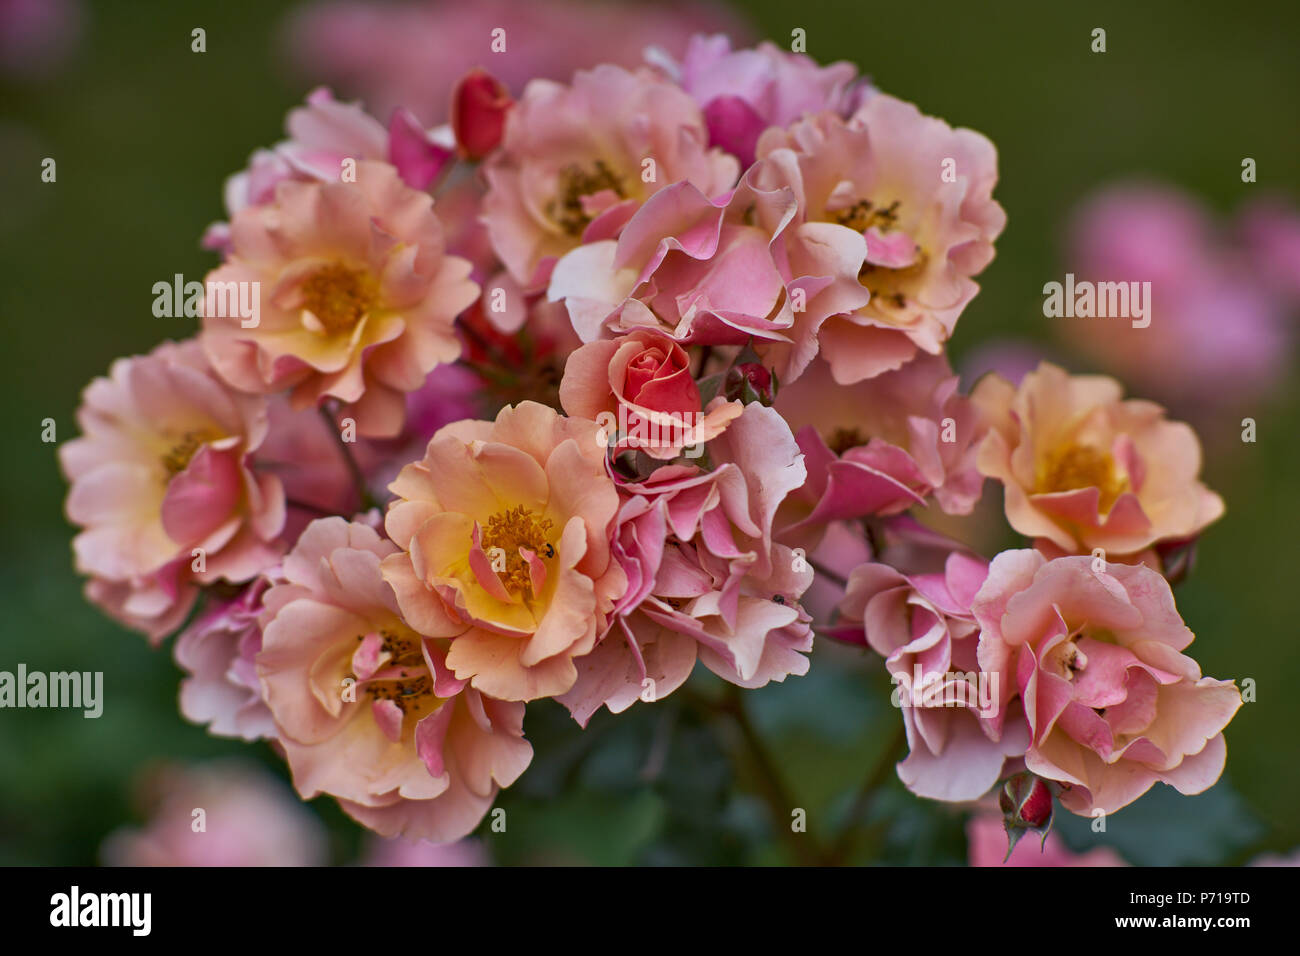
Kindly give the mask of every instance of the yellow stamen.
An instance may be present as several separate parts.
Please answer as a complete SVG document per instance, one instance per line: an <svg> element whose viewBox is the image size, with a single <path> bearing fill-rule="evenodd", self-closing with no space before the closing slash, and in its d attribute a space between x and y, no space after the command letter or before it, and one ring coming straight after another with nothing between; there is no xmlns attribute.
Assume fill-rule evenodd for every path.
<svg viewBox="0 0 1300 956"><path fill-rule="evenodd" d="M332 263L317 269L302 282L303 309L313 314L326 334L349 333L374 306L378 297L377 282L367 270L354 269L341 263Z"/></svg>
<svg viewBox="0 0 1300 956"><path fill-rule="evenodd" d="M498 548L504 553L504 570L499 568L500 558L492 563L506 589L514 593L520 593L526 588L531 592L532 585L528 565L519 553L520 546L532 551L542 558L554 557L555 550L549 539L554 524L550 518L538 518L531 509L520 506L497 513L489 518L481 538L483 550L491 555L491 549Z"/></svg>

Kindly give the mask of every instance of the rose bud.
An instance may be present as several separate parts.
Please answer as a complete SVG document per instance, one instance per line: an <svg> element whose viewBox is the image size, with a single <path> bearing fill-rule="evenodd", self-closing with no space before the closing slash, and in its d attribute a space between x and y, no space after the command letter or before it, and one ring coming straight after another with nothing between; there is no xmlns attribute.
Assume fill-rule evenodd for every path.
<svg viewBox="0 0 1300 956"><path fill-rule="evenodd" d="M1054 808L1052 791L1046 781L1029 772L1023 772L1014 775L1007 780L999 795L999 805L1004 815L1004 827L1008 835L1007 858L1021 837L1029 830L1040 831L1045 842L1053 819Z"/></svg>
<svg viewBox="0 0 1300 956"><path fill-rule="evenodd" d="M501 143L507 113L513 104L513 100L507 88L488 72L479 67L469 71L458 83L453 92L451 111L451 124L459 150L464 157L474 160L482 159Z"/></svg>
<svg viewBox="0 0 1300 956"><path fill-rule="evenodd" d="M734 400L738 399L747 404L757 401L765 405L771 405L776 391L776 382L774 373L761 364L754 362L745 362L732 367L728 372L725 384L725 394L728 399Z"/></svg>

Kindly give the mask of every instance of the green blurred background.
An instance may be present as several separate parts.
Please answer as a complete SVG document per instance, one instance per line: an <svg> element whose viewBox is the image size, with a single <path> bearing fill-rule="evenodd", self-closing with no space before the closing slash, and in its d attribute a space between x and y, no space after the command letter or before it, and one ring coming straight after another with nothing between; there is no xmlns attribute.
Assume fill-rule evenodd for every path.
<svg viewBox="0 0 1300 956"><path fill-rule="evenodd" d="M137 0L89 4L82 43L61 72L40 82L0 80L0 312L6 337L0 401L5 409L0 495L5 543L0 559L0 670L103 670L107 703L98 721L67 710L0 710L0 864L89 864L106 832L132 818L131 781L151 760L253 753L283 776L268 748L215 739L181 719L175 706L179 673L168 656L108 621L83 601L71 558L54 445L41 442L41 420L55 418L60 442L72 437L79 392L117 356L149 351L162 338L190 335L189 320L153 318L151 285L176 273L200 277L214 261L196 242L204 226L221 216L221 184L255 148L281 139L283 115L313 84L290 75L279 30L289 3L197 4ZM751 18L756 34L788 46L791 28L804 27L814 58L853 60L885 90L992 138L1000 152L999 198L1010 221L952 344L954 360L984 341L1010 335L1046 341L1041 284L1062 274L1060 228L1072 203L1101 183L1139 173L1182 186L1225 214L1263 189L1296 197L1300 185L1299 4L1173 0L1143 3L793 3L764 0L734 5ZM1177 592L1180 610L1198 637L1193 650L1207 675L1257 681L1258 702L1245 705L1228 730L1229 762L1223 783L1202 797L1170 799L1164 786L1114 817L1104 838L1135 863L1233 863L1300 844L1300 663L1295 622L1300 404L1293 379L1284 394L1257 408L1258 443L1239 445L1240 416L1209 423L1208 445L1234 449L1206 460L1206 481L1228 501L1228 515L1204 536L1192 581ZM526 725L539 761L501 801L510 814L510 837L484 835L498 861L756 863L788 860L754 791L746 763L729 763L709 721L684 701L611 718L603 711L581 735L555 706L531 707ZM818 648L810 676L751 694L754 716L813 832L826 833L895 725L880 667L834 648ZM862 857L900 863L953 863L965 857L958 814L907 796L895 782L874 807ZM358 832L327 799L311 805L329 824L338 861L354 851ZM1064 836L1077 847L1103 838L1068 820ZM1259 184L1240 182L1241 157L1257 159ZM207 53L190 53L190 29L207 29ZM57 158L57 183L40 182L40 160ZM1090 31L1107 29L1107 53L1090 53ZM662 773L641 772L666 740Z"/></svg>

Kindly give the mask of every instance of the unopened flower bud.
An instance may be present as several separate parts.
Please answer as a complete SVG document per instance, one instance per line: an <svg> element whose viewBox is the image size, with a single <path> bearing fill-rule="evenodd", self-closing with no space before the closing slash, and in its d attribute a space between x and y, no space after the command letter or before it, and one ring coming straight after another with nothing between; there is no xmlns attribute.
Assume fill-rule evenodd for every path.
<svg viewBox="0 0 1300 956"><path fill-rule="evenodd" d="M481 159L497 147L502 139L507 114L513 103L508 89L497 79L481 68L475 68L462 77L453 91L451 111L451 124L460 153L468 159Z"/></svg>

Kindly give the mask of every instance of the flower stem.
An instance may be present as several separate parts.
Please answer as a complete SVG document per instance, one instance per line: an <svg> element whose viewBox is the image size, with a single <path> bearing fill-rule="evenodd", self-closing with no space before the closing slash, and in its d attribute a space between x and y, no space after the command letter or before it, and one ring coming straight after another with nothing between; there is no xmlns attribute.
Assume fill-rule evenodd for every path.
<svg viewBox="0 0 1300 956"><path fill-rule="evenodd" d="M797 808L797 802L788 789L762 738L747 712L742 689L728 684L726 696L715 705L716 709L730 717L738 730L753 769L760 793L770 812L774 829L782 836L792 856L803 866L815 866L821 864L822 854L812 833L796 832L790 825L792 811Z"/></svg>
<svg viewBox="0 0 1300 956"><path fill-rule="evenodd" d="M841 866L847 862L853 851L860 823L872 805L879 790L887 779L906 743L905 729L900 721L898 729L882 750L876 762L871 768L855 796L847 812L839 834L826 859L828 865Z"/></svg>
<svg viewBox="0 0 1300 956"><path fill-rule="evenodd" d="M379 506L366 484L363 473L354 456L348 442L344 440L333 412L323 404L319 410L340 451L358 494L361 512Z"/></svg>

